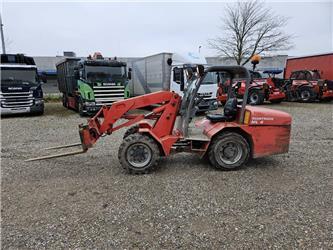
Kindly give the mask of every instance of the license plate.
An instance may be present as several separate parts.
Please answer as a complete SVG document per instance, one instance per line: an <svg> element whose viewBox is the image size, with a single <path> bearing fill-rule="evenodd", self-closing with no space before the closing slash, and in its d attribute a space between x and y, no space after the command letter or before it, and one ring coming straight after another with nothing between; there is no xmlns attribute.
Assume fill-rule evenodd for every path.
<svg viewBox="0 0 333 250"><path fill-rule="evenodd" d="M17 113L30 112L30 108L12 108L11 111L13 113Z"/></svg>
<svg viewBox="0 0 333 250"><path fill-rule="evenodd" d="M117 84L115 83L103 83L104 86L115 86Z"/></svg>

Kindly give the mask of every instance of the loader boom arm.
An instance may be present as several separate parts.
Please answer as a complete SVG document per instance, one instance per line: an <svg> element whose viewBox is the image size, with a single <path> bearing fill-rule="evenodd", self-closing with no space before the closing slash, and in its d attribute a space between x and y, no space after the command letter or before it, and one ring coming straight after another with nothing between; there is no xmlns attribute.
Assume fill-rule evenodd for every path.
<svg viewBox="0 0 333 250"><path fill-rule="evenodd" d="M153 132L160 138L172 134L173 127L178 113L181 100L180 96L178 94L168 91L161 91L127 99L113 103L111 107L103 106L95 116L89 119L87 125L79 125L80 136L83 148L86 149L90 148L100 137L106 134L110 134L115 131L121 128L130 126L144 119L149 119L156 120L152 128ZM160 104L148 114L130 114L127 112L134 110ZM115 125L121 119L126 119L126 121L120 124Z"/></svg>

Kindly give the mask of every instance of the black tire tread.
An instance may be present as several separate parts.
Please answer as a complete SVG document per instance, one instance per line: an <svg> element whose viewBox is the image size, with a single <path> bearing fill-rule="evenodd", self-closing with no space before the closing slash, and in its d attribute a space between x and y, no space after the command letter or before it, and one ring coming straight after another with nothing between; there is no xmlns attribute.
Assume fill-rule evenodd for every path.
<svg viewBox="0 0 333 250"><path fill-rule="evenodd" d="M308 103L312 102L316 99L316 95L312 88L307 86L303 86L305 87L301 87L299 90L299 98L300 102ZM310 92L311 96L309 99L310 100L302 100L301 97L301 92L305 90L308 90Z"/></svg>
<svg viewBox="0 0 333 250"><path fill-rule="evenodd" d="M240 134L236 132L223 132L215 138L214 139L210 146L208 150L208 158L210 163L216 168L221 170L228 171L235 170L239 168L243 165L249 160L250 156L250 148L249 144L245 138ZM247 148L247 152L248 152L245 158L241 163L242 164L236 164L233 168L221 166L216 160L214 152L214 149L216 145L220 140L231 136L236 138L234 139L238 139L243 140Z"/></svg>
<svg viewBox="0 0 333 250"><path fill-rule="evenodd" d="M130 135L136 133L138 131L139 127L138 125L135 125L126 130L123 136L123 140L124 139Z"/></svg>
<svg viewBox="0 0 333 250"><path fill-rule="evenodd" d="M250 104L250 97L253 92L257 92L259 99L257 103L253 104L250 105L262 105L264 102L265 98L264 93L263 94L260 90L256 89L252 89L254 90L249 90L248 96L248 100L247 103Z"/></svg>
<svg viewBox="0 0 333 250"><path fill-rule="evenodd" d="M153 140L150 136L139 133L134 133L124 138L124 139L119 148L118 154L118 158L120 163L125 170L130 174L146 174L150 172L157 166L158 160L160 156L160 150L157 144L154 139ZM126 151L129 146L135 142L139 142L147 144L151 149L152 151L152 160L148 165L148 166L142 169L138 169L132 168L130 164L127 162L126 157Z"/></svg>

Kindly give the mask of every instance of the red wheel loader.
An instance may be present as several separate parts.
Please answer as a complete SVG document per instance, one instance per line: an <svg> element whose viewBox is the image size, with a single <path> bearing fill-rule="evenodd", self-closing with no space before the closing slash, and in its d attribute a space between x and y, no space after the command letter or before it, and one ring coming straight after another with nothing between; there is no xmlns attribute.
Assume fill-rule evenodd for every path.
<svg viewBox="0 0 333 250"><path fill-rule="evenodd" d="M329 101L333 100L333 81L327 80L322 79L318 70L300 70L292 72L290 78L286 81L284 86L286 94L287 101L313 102L317 100L322 101Z"/></svg>
<svg viewBox="0 0 333 250"><path fill-rule="evenodd" d="M197 66L197 71L191 78L182 98L177 94L169 91L161 91L116 102L110 107L104 106L94 117L89 119L87 125L79 125L80 143L73 146L82 145L82 151L69 153L65 155L84 153L96 143L102 136L111 134L124 127L130 127L125 134L119 150L118 157L121 164L128 172L136 174L147 173L153 169L160 157L179 152L192 152L206 158L216 168L224 170L234 170L245 164L249 159L288 152L291 126L291 116L284 112L246 105L248 90L250 83L250 73L246 68L239 66L216 66L205 69L201 66ZM195 122L195 127L190 127L196 112L196 107L202 98L197 95L201 83L208 77L215 76L221 72L228 72L232 78L240 75L246 79L247 86L242 103L238 105L237 99L232 96L231 87L229 91L229 98L224 108L224 113L214 114L208 114L205 118ZM136 114L132 111L154 104L158 106L150 112L144 114L140 113ZM31 159L36 160L63 156L59 154Z"/></svg>
<svg viewBox="0 0 333 250"><path fill-rule="evenodd" d="M259 72L254 71L250 71L252 79L249 89L248 100L248 104L255 105L259 105L264 104L264 101L268 101L272 103L280 103L285 99L285 95L282 87L284 83L283 79L275 78L275 74L278 74L282 72L282 70L268 70L263 72L264 74L268 74L268 78L264 78ZM222 80L218 84L217 100L223 104L227 101L227 91L230 81L227 77L223 84ZM246 84L246 80L238 79L233 82L233 89L235 93L239 98L243 98L245 92Z"/></svg>

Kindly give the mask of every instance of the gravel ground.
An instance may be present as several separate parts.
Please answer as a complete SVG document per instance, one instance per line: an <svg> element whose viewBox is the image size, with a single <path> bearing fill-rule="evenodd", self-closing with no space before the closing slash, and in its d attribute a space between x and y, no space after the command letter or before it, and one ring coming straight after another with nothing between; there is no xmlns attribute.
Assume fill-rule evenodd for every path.
<svg viewBox="0 0 333 250"><path fill-rule="evenodd" d="M46 115L39 117L15 117L5 118L1 120L2 158L1 170L2 178L1 194L2 238L2 248L114 248L118 249L171 248L288 248L333 249L333 172L332 168L333 130L333 103L317 104L283 103L279 105L266 105L291 113L293 117L292 138L289 154L274 156L253 160L245 167L238 171L226 172L214 170L208 163L194 155L182 153L162 159L157 170L148 175L131 176L123 172L117 158L117 152L124 130L99 141L96 146L86 154L36 162L23 162L26 158L47 153L40 149L55 145L78 142L77 124L86 121L71 111L66 110L59 104L46 104Z"/></svg>

